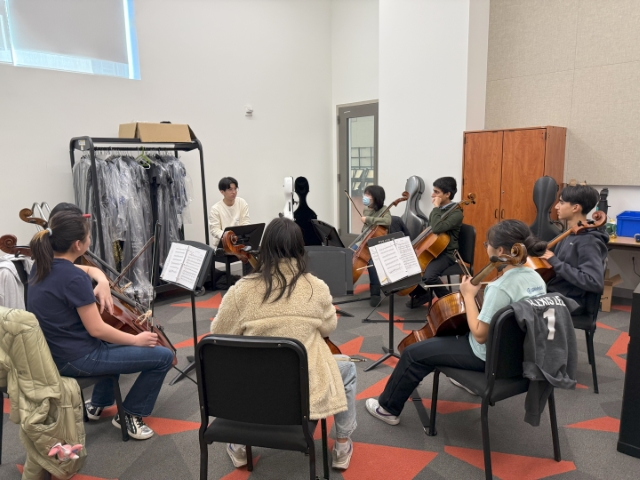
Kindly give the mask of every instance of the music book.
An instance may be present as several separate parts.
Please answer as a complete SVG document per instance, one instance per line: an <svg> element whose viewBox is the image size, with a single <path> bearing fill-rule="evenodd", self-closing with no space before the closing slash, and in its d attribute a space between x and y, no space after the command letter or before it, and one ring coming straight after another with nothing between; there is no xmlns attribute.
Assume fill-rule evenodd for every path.
<svg viewBox="0 0 640 480"><path fill-rule="evenodd" d="M369 247L371 257L376 268L381 285L391 284L408 277L421 274L422 271L409 237L401 237Z"/></svg>
<svg viewBox="0 0 640 480"><path fill-rule="evenodd" d="M164 264L160 278L165 281L181 285L188 289L193 290L195 286L207 254L205 250L189 245L173 242Z"/></svg>

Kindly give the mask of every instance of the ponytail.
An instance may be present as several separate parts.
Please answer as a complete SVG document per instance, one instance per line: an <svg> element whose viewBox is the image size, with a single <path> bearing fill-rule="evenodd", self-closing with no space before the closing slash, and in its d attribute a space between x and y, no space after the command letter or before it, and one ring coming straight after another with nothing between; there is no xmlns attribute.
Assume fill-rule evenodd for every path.
<svg viewBox="0 0 640 480"><path fill-rule="evenodd" d="M523 243L527 249L528 255L535 257L541 256L546 250L547 246L547 242L540 240L531 234L529 227L523 222L519 220L503 220L490 228L487 234L487 241L495 249L501 247L509 252L514 244L519 243Z"/></svg>
<svg viewBox="0 0 640 480"><path fill-rule="evenodd" d="M51 271L53 263L54 253L66 253L75 241L84 241L89 233L90 227L88 219L82 216L82 214L72 210L64 210L56 213L51 217L47 228L37 233L32 239L30 243L32 255L35 261L36 270L33 282L36 283L45 279Z"/></svg>

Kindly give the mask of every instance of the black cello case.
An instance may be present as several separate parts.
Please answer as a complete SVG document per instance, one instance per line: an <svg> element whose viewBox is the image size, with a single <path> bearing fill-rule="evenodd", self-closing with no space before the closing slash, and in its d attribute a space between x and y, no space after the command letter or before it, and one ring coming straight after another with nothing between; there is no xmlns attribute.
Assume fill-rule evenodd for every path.
<svg viewBox="0 0 640 480"><path fill-rule="evenodd" d="M555 180L551 177L547 176L543 176L536 181L533 192L533 200L537 209L537 213L535 221L530 227L532 233L538 238L547 242L553 239L559 235L561 231L552 221L550 215L551 209L554 205L556 200L559 188Z"/></svg>
<svg viewBox="0 0 640 480"><path fill-rule="evenodd" d="M401 218L409 231L411 240L414 240L428 225L428 217L420 210L419 201L425 188L425 184L422 178L414 175L407 180L405 187L405 191L409 192L409 199L406 205L405 211Z"/></svg>

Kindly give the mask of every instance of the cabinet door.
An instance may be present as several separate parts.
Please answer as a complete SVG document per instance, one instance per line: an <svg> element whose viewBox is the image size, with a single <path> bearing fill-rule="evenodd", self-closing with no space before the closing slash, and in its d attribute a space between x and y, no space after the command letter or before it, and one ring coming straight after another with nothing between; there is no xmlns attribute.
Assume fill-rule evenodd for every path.
<svg viewBox="0 0 640 480"><path fill-rule="evenodd" d="M463 197L472 192L477 194L477 203L464 208L464 223L474 226L476 230L476 238L474 264L474 271L476 272L489 262L483 243L486 239L486 234L490 226L496 223L499 217L503 131L490 131L486 132L465 133L463 176Z"/></svg>
<svg viewBox="0 0 640 480"><path fill-rule="evenodd" d="M518 219L529 225L536 219L536 209L533 199L533 190L535 182L544 174L545 142L545 129L504 131L500 215L500 219Z"/></svg>

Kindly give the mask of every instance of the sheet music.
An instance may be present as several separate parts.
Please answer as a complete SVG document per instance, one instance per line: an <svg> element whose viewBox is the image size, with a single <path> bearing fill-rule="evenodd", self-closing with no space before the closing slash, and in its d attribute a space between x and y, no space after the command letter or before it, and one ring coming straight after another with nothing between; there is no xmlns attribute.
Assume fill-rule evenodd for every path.
<svg viewBox="0 0 640 480"><path fill-rule="evenodd" d="M394 283L404 278L408 277L407 269L405 267L400 257L400 255L395 245L395 242L383 242L372 248L376 249L382 265L384 269L386 278L388 279L389 283Z"/></svg>
<svg viewBox="0 0 640 480"><path fill-rule="evenodd" d="M192 246L188 246L188 250L181 270L176 282L192 290L195 286L206 255L206 251Z"/></svg>
<svg viewBox="0 0 640 480"><path fill-rule="evenodd" d="M401 259L407 271L407 275L410 276L423 273L419 263L411 242L410 238L406 236L393 241L397 249Z"/></svg>
<svg viewBox="0 0 640 480"><path fill-rule="evenodd" d="M376 247L370 247L370 252L371 258L376 269L379 280L381 285L386 285L390 282L386 273L383 266L377 251Z"/></svg>
<svg viewBox="0 0 640 480"><path fill-rule="evenodd" d="M165 261L161 276L160 278L166 281L173 282L177 282L178 277L188 251L188 245L176 243L172 243L169 253Z"/></svg>

